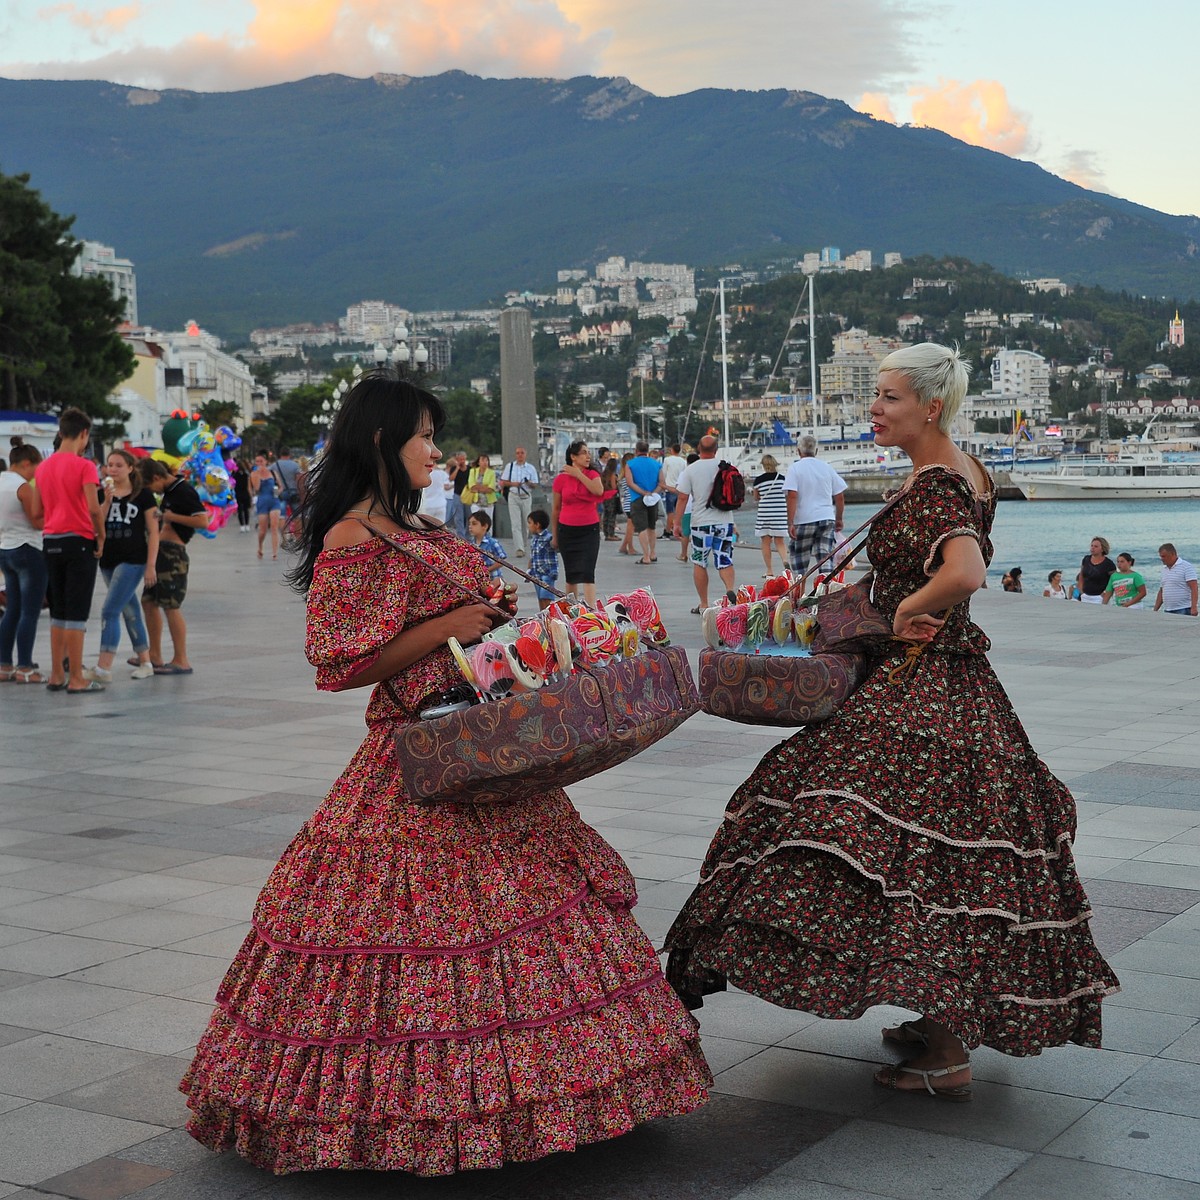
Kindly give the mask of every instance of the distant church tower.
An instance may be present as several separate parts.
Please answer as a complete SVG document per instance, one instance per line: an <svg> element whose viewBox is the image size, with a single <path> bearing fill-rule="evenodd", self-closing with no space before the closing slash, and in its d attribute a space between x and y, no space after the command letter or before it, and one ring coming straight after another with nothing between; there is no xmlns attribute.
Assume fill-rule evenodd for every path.
<svg viewBox="0 0 1200 1200"><path fill-rule="evenodd" d="M1173 346L1182 347L1185 343L1185 336L1184 321L1181 319L1177 310L1174 319L1169 322L1168 331L1168 345Z"/></svg>

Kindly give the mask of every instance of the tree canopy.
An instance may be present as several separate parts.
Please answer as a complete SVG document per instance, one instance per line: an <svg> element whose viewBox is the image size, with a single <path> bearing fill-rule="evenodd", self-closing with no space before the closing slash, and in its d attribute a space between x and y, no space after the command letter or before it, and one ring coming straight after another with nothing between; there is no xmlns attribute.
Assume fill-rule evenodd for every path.
<svg viewBox="0 0 1200 1200"><path fill-rule="evenodd" d="M116 331L125 311L104 280L74 275L70 272L82 246L70 233L75 218L57 215L31 186L28 174L11 176L0 173L0 384L4 407L54 413L73 404L93 416L103 437L119 434L126 414L108 398L114 388L133 373L134 353Z"/></svg>

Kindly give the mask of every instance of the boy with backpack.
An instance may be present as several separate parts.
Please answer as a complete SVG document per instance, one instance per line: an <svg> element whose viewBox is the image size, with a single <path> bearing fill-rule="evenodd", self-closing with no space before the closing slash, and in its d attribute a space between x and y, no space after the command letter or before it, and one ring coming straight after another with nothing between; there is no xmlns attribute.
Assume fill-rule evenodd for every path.
<svg viewBox="0 0 1200 1200"><path fill-rule="evenodd" d="M698 614L708 607L708 572L710 557L725 591L732 592L735 588L732 552L734 533L732 514L740 506L745 494L744 479L729 463L717 458L718 441L715 436L707 435L700 439L697 447L699 459L684 469L675 486L676 493L691 498L690 558L699 604L690 611Z"/></svg>

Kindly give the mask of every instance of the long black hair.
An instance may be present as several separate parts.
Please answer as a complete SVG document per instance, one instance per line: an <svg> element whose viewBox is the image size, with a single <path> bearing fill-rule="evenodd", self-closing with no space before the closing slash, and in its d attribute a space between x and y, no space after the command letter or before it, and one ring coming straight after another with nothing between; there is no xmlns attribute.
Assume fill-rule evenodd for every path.
<svg viewBox="0 0 1200 1200"><path fill-rule="evenodd" d="M376 510L403 528L424 529L416 517L421 501L421 489L413 487L400 455L404 446L418 431L427 415L436 435L445 423L445 411L436 396L396 377L390 370L365 373L344 398L330 429L324 450L305 478L304 497L296 513L298 564L285 575L294 590L306 592L312 581L315 563L329 530L365 496L371 496Z"/></svg>

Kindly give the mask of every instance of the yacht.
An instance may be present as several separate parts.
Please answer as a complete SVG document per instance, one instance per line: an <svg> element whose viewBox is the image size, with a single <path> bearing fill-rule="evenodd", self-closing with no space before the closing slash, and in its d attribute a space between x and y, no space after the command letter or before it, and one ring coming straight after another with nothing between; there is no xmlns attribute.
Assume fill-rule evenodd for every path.
<svg viewBox="0 0 1200 1200"><path fill-rule="evenodd" d="M1013 468L1009 474L1010 483L1019 488L1027 500L1187 499L1200 497L1200 461L1173 461L1147 443L1135 442L1106 454L1062 455L1055 470L1040 470Z"/></svg>

